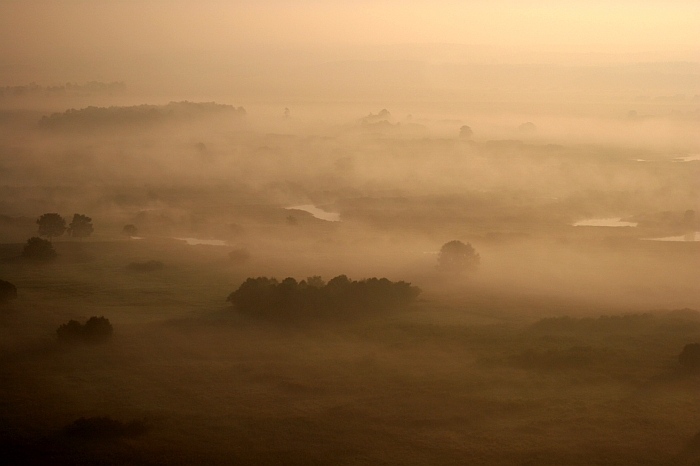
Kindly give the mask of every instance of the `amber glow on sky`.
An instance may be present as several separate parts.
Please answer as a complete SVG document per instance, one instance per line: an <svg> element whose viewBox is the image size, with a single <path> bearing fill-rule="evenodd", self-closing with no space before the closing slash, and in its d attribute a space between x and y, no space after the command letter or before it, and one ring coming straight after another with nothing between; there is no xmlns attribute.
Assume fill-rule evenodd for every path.
<svg viewBox="0 0 700 466"><path fill-rule="evenodd" d="M571 48L597 51L608 48L620 51L667 48L697 49L700 41L700 1L616 1L436 1L266 1L256 2L124 0L106 1L65 1L9 0L0 4L1 53L12 55L23 52L37 53L56 48L92 49L96 47L145 49L179 47L225 47L249 43L264 44L337 44L456 43L538 47L559 51Z"/></svg>
<svg viewBox="0 0 700 466"><path fill-rule="evenodd" d="M101 81L122 80L134 85L145 82L178 82L183 85L217 80L224 85L233 78L224 69L234 69L239 77L258 81L275 73L268 70L285 62L288 69L304 70L304 59L320 62L351 60L418 60L425 63L562 63L575 65L650 62L700 62L700 1L552 1L362 0L358 1L322 0L201 1L179 0L1 0L0 5L0 85L16 85L34 81L45 84L97 80ZM256 70L255 78L245 69Z"/></svg>

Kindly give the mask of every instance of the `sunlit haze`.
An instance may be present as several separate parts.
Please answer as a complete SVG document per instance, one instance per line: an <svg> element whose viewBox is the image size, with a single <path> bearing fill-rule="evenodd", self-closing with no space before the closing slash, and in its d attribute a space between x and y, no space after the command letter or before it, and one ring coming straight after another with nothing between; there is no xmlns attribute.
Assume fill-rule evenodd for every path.
<svg viewBox="0 0 700 466"><path fill-rule="evenodd" d="M700 1L205 0L0 0L0 463L14 465L486 465L490 466L699 465L700 455Z"/></svg>

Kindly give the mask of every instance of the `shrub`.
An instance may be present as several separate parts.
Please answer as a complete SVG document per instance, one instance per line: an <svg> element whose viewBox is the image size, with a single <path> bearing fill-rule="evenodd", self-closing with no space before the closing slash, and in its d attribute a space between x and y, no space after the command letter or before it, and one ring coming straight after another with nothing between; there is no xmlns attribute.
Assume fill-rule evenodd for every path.
<svg viewBox="0 0 700 466"><path fill-rule="evenodd" d="M9 300L17 298L17 291L16 286L9 282L0 279L0 303L9 301Z"/></svg>
<svg viewBox="0 0 700 466"><path fill-rule="evenodd" d="M143 262L136 262L130 263L126 268L133 271L144 272L155 271L164 268L164 264L162 262L154 260Z"/></svg>
<svg viewBox="0 0 700 466"><path fill-rule="evenodd" d="M60 342L69 343L75 343L79 342L90 343L99 343L107 340L113 335L113 328L109 320L103 317L99 317L93 316L83 325L76 321L71 319L67 324L62 324L57 330L57 335Z"/></svg>
<svg viewBox="0 0 700 466"><path fill-rule="evenodd" d="M57 254L51 242L38 237L33 237L28 240L23 249L22 254L23 258L39 262L46 262L54 260L56 258Z"/></svg>
<svg viewBox="0 0 700 466"><path fill-rule="evenodd" d="M106 417L93 417L87 418L81 417L65 428L65 432L69 435L86 439L106 439L124 437L134 437L146 433L148 427L145 421L135 420L126 423Z"/></svg>

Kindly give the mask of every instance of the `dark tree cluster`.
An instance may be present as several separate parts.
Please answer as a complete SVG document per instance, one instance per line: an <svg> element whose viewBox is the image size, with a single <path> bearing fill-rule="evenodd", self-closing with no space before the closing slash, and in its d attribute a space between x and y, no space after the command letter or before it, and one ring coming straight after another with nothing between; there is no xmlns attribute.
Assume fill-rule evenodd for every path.
<svg viewBox="0 0 700 466"><path fill-rule="evenodd" d="M107 318L92 316L84 325L72 319L67 323L60 326L57 330L57 335L60 342L71 343L99 343L107 340L113 335L113 327Z"/></svg>
<svg viewBox="0 0 700 466"><path fill-rule="evenodd" d="M41 236L46 236L50 241L52 238L61 236L67 231L69 236L80 238L89 237L93 231L92 219L85 215L75 213L70 224L66 227L66 222L64 218L57 213L47 213L40 216L36 222L38 226L38 234Z"/></svg>
<svg viewBox="0 0 700 466"><path fill-rule="evenodd" d="M5 303L12 299L17 299L17 289L15 285L7 281L0 280L0 303Z"/></svg>
<svg viewBox="0 0 700 466"><path fill-rule="evenodd" d="M23 249L22 254L23 258L31 261L40 262L48 262L53 260L56 258L57 254L51 242L38 237L33 237L28 240Z"/></svg>
<svg viewBox="0 0 700 466"><path fill-rule="evenodd" d="M278 319L287 319L334 316L338 317L355 315L367 312L391 309L406 305L418 296L420 289L404 281L392 282L385 278L373 278L357 281L350 280L346 275L340 275L325 283L318 277L311 277L298 283L294 278L287 278L280 282L273 278L261 277L247 279L237 290L230 294L227 300L232 303L239 312L251 316Z"/></svg>
<svg viewBox="0 0 700 466"><path fill-rule="evenodd" d="M370 124L382 122L387 122L391 117L391 113L387 109L383 109L377 114L371 113L367 116L361 119L360 122L363 124Z"/></svg>
<svg viewBox="0 0 700 466"><path fill-rule="evenodd" d="M148 426L145 421L139 420L135 420L128 422L124 422L106 417L93 417L87 418L81 417L65 428L66 435L87 439L110 439L124 437L135 437L144 434L148 430Z"/></svg>

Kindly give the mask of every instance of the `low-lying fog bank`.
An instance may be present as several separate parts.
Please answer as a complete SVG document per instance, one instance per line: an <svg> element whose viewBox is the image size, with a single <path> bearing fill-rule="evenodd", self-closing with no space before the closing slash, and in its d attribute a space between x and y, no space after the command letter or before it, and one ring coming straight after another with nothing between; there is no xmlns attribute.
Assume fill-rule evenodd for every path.
<svg viewBox="0 0 700 466"><path fill-rule="evenodd" d="M496 90L482 103L320 103L175 102L143 105L119 85L106 97L98 84L92 101L81 86L5 90L30 93L35 104L13 109L23 97L0 98L0 236L0 447L11 464L397 464L694 464L698 460L700 335L700 212L697 113L694 99L642 99L601 97L600 109L580 96L562 103L533 105ZM69 102L86 102L72 110L54 107Z"/></svg>

